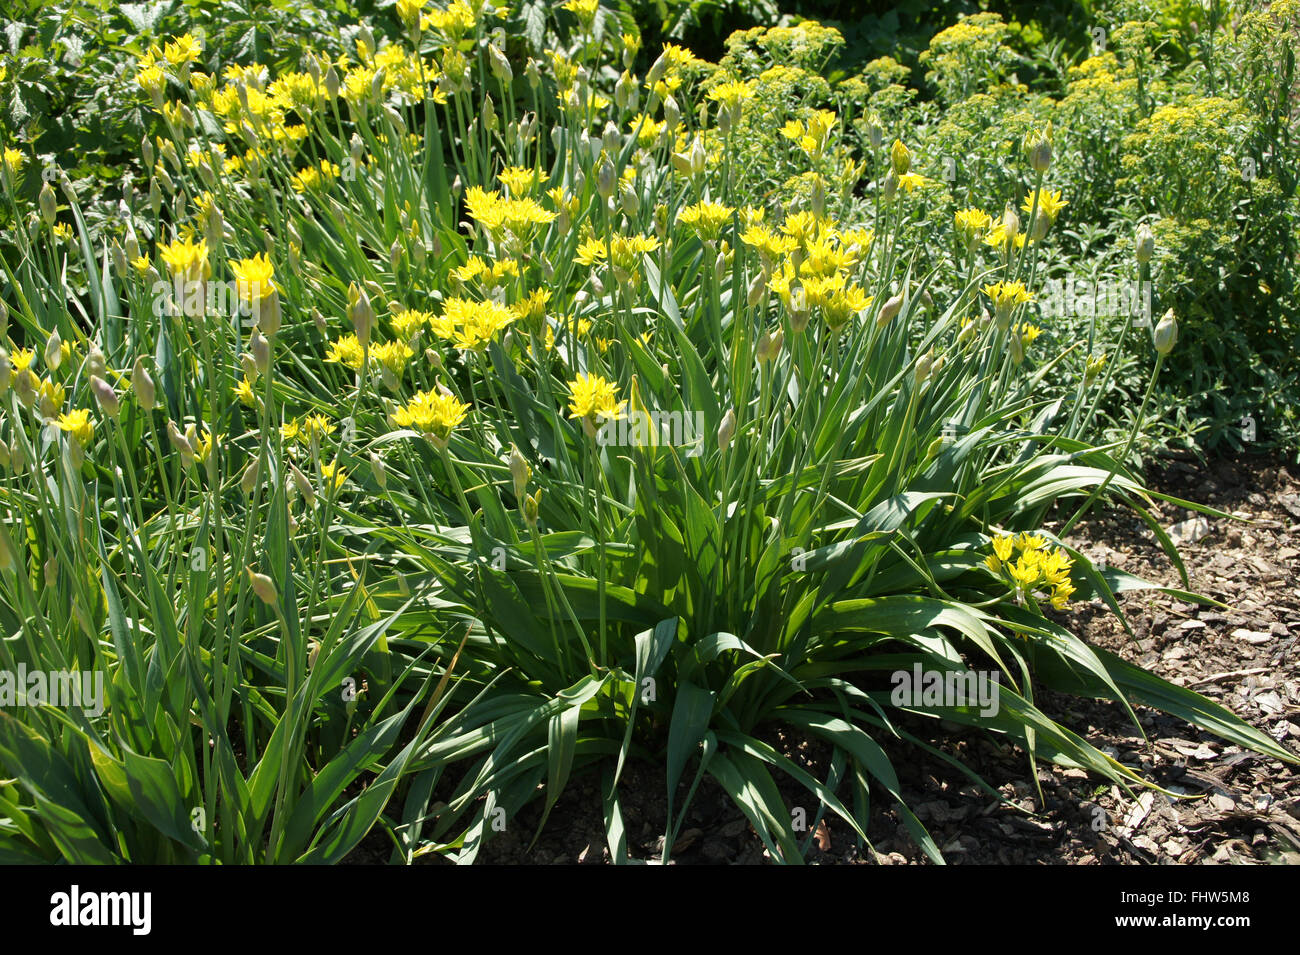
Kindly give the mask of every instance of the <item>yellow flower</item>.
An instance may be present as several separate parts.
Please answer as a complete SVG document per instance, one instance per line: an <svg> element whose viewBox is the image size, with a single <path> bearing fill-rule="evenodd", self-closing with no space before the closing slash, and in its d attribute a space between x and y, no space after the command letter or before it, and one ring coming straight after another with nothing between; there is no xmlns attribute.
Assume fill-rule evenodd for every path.
<svg viewBox="0 0 1300 955"><path fill-rule="evenodd" d="M406 405L394 412L394 420L399 427L411 428L445 441L453 429L465 419L469 406L457 400L454 396L433 391L418 392Z"/></svg>
<svg viewBox="0 0 1300 955"><path fill-rule="evenodd" d="M1021 590L1027 591L1032 588L1039 578L1039 568L1037 562L1029 558L1027 554L1023 554L1013 563L1008 565L1008 570L1013 580Z"/></svg>
<svg viewBox="0 0 1300 955"><path fill-rule="evenodd" d="M256 302L280 290L273 280L274 268L266 253L260 253L252 257L231 262L231 268L235 276L237 293L241 301Z"/></svg>
<svg viewBox="0 0 1300 955"><path fill-rule="evenodd" d="M1076 589L1072 584L1067 581L1058 584L1053 587L1051 594L1050 601L1053 608L1059 611L1064 611L1067 607L1069 601Z"/></svg>
<svg viewBox="0 0 1300 955"><path fill-rule="evenodd" d="M1042 558L1040 565L1044 579L1050 584L1057 586L1070 581L1069 572L1073 565L1073 559L1062 548L1055 548L1049 552Z"/></svg>
<svg viewBox="0 0 1300 955"><path fill-rule="evenodd" d="M187 33L165 44L163 56L171 66L180 66L197 61L201 52L201 45L191 34Z"/></svg>
<svg viewBox="0 0 1300 955"><path fill-rule="evenodd" d="M332 463L326 464L322 463L321 468L321 472L326 484L327 489L334 491L339 490L346 481L347 474L345 470L339 467L337 461Z"/></svg>
<svg viewBox="0 0 1300 955"><path fill-rule="evenodd" d="M430 312L411 309L405 309L392 315L391 320L394 331L400 340L412 343L424 327L430 323L434 316Z"/></svg>
<svg viewBox="0 0 1300 955"><path fill-rule="evenodd" d="M160 104L161 102L166 81L166 77L162 69L155 65L149 65L140 69L136 77L137 84L154 100L155 104Z"/></svg>
<svg viewBox="0 0 1300 955"><path fill-rule="evenodd" d="M52 420L58 417L64 403L66 393L64 387L60 384L49 379L40 381L37 391L40 410L44 418Z"/></svg>
<svg viewBox="0 0 1300 955"><path fill-rule="evenodd" d="M1033 297L1021 281L1009 282L999 282L987 285L981 289L992 300L995 310L995 316L1001 329L1005 330L1009 321L1012 310L1017 306L1031 301Z"/></svg>
<svg viewBox="0 0 1300 955"><path fill-rule="evenodd" d="M781 130L782 135L796 143L810 158L816 159L821 157L828 143L830 133L838 121L835 113L827 110L814 110L804 121L794 120L787 122Z"/></svg>
<svg viewBox="0 0 1300 955"><path fill-rule="evenodd" d="M900 177L909 172L911 161L911 155L909 150L901 141L896 139L891 148L890 153L891 165L895 174Z"/></svg>
<svg viewBox="0 0 1300 955"><path fill-rule="evenodd" d="M338 179L341 172L339 165L323 159L318 166L309 166L291 176L291 184L295 191L300 193L321 191Z"/></svg>
<svg viewBox="0 0 1300 955"><path fill-rule="evenodd" d="M351 333L335 341L329 343L325 361L333 363L340 363L354 370L360 370L364 361L364 351L356 335Z"/></svg>
<svg viewBox="0 0 1300 955"><path fill-rule="evenodd" d="M722 83L712 88L707 94L709 99L733 109L745 100L752 99L754 95L754 85L750 82L737 80Z"/></svg>
<svg viewBox="0 0 1300 955"><path fill-rule="evenodd" d="M1038 210L1047 220L1051 224L1055 223L1061 210L1069 204L1068 200L1062 200L1060 191L1043 189L1039 194ZM1027 213L1032 213L1033 207L1033 191L1029 190L1020 208Z"/></svg>
<svg viewBox="0 0 1300 955"><path fill-rule="evenodd" d="M4 175L11 181L21 169L25 162L25 156L21 151L6 147L3 151L2 163Z"/></svg>
<svg viewBox="0 0 1300 955"><path fill-rule="evenodd" d="M371 350L374 357L390 371L396 375L401 375L407 364L414 354L413 350L403 341L393 341L374 346Z"/></svg>
<svg viewBox="0 0 1300 955"><path fill-rule="evenodd" d="M705 241L716 240L724 226L730 223L735 209L720 203L709 201L702 201L679 211L677 218L678 222L691 228Z"/></svg>
<svg viewBox="0 0 1300 955"><path fill-rule="evenodd" d="M608 250L606 244L593 236L580 242L575 253L575 261L580 264L589 267L593 266L607 257Z"/></svg>
<svg viewBox="0 0 1300 955"><path fill-rule="evenodd" d="M762 256L770 262L776 261L795 249L798 245L797 241L789 236L778 235L767 226L763 224L757 224L749 227L740 237L743 242L756 250Z"/></svg>
<svg viewBox="0 0 1300 955"><path fill-rule="evenodd" d="M172 277L193 281L208 277L211 270L207 259L208 253L206 240L202 239L195 244L190 236L167 244L158 243L159 251Z"/></svg>
<svg viewBox="0 0 1300 955"><path fill-rule="evenodd" d="M1024 532L1017 536L1015 543L1016 548L1022 551L1037 551L1047 546L1048 542L1045 538L1040 535Z"/></svg>
<svg viewBox="0 0 1300 955"><path fill-rule="evenodd" d="M477 186L468 189L466 196L466 208L471 218L495 235L506 229L518 236L523 238L536 226L549 223L557 217L557 213L548 211L532 198L504 198L494 191L490 192Z"/></svg>
<svg viewBox="0 0 1300 955"><path fill-rule="evenodd" d="M954 224L956 229L968 245L973 244L976 238L989 229L992 221L990 215L982 210L973 207L958 211L954 217Z"/></svg>
<svg viewBox="0 0 1300 955"><path fill-rule="evenodd" d="M506 188L510 196L517 198L529 195L538 184L538 176L537 171L529 167L508 167L498 175L498 179Z"/></svg>
<svg viewBox="0 0 1300 955"><path fill-rule="evenodd" d="M242 404L252 407L256 405L256 396L251 383L246 376L233 389L235 395Z"/></svg>
<svg viewBox="0 0 1300 955"><path fill-rule="evenodd" d="M592 26L599 7L599 0L566 0L562 7L575 14L584 29L588 29Z"/></svg>
<svg viewBox="0 0 1300 955"><path fill-rule="evenodd" d="M74 409L59 416L57 422L60 429L75 438L82 448L88 446L94 435L94 424L90 416L90 412L85 409Z"/></svg>
<svg viewBox="0 0 1300 955"><path fill-rule="evenodd" d="M601 376L583 373L579 373L569 385L571 394L570 409L572 418L585 418L594 423L598 419L614 418L623 418L626 401L618 401L615 385Z"/></svg>
<svg viewBox="0 0 1300 955"><path fill-rule="evenodd" d="M194 458L197 463L205 462L211 451L214 444L214 438L210 431L205 431L203 435L198 435L197 431L192 424L187 430L186 434L194 451Z"/></svg>
<svg viewBox="0 0 1300 955"><path fill-rule="evenodd" d="M297 436L299 441L305 444L316 442L334 432L336 428L323 414L306 415Z"/></svg>
<svg viewBox="0 0 1300 955"><path fill-rule="evenodd" d="M898 178L899 185L902 186L907 194L911 194L915 189L923 185L929 184L933 181L926 177L915 173L908 172L901 175Z"/></svg>
<svg viewBox="0 0 1300 955"><path fill-rule="evenodd" d="M1009 561L1013 553L1014 539L1009 535L999 535L993 539L992 544L994 552L999 560L1004 562Z"/></svg>
<svg viewBox="0 0 1300 955"><path fill-rule="evenodd" d="M478 301L462 298L452 298L445 301L443 318L434 328L434 332L440 337L453 340L457 348L464 350L482 350L502 330L516 319L515 311L492 301Z"/></svg>

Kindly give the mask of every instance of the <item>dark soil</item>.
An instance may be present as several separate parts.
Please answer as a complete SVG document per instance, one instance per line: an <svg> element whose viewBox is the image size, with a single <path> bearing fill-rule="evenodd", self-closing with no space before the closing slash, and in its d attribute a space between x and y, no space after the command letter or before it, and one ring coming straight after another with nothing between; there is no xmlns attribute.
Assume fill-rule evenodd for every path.
<svg viewBox="0 0 1300 955"><path fill-rule="evenodd" d="M1143 741L1120 706L1074 697L1041 694L1036 702L1049 714L1176 796L1143 789L1132 795L1082 771L1039 764L1040 806L1024 751L989 737L922 723L908 728L954 755L998 789L1003 799L994 798L959 772L908 744L885 743L899 774L903 795L952 864L1248 864L1300 862L1300 776L1295 767L1250 753L1155 710L1137 709L1147 741ZM1059 618L1084 639L1218 701L1294 751L1300 742L1300 474L1273 459L1244 458L1209 463L1169 463L1148 474L1150 487L1231 513L1241 521L1208 517L1179 543L1193 592L1216 598L1228 608L1205 607L1150 590L1127 594L1119 600L1134 634L1132 639L1099 599ZM551 814L544 833L530 849L540 809L539 799L483 848L480 863L563 864L608 862L598 781L590 776L573 782ZM763 845L724 792L703 784L673 851L673 864L749 864L767 861ZM1108 511L1077 525L1069 541L1089 556L1154 582L1182 588L1178 574L1145 524L1130 512ZM879 801L872 808L871 846L859 849L849 826L831 815L811 836L810 863L914 864L927 862L893 809ZM666 802L664 775L651 765L630 766L620 785L631 858L652 863L661 861ZM825 747L777 734L768 740L824 779L830 755ZM818 809L806 789L782 785L788 807L806 806L811 828ZM1188 510L1161 503L1154 512L1165 529L1196 516Z"/></svg>

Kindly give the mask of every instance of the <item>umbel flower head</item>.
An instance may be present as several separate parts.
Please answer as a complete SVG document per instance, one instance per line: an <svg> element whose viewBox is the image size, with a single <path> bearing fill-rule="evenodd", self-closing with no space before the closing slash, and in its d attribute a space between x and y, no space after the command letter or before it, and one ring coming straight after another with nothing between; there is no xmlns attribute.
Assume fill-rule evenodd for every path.
<svg viewBox="0 0 1300 955"><path fill-rule="evenodd" d="M233 261L231 267L236 279L236 288L240 301L250 305L253 316L266 335L274 334L279 329L279 318L278 287L274 281L274 267L266 253L261 253L250 258Z"/></svg>
<svg viewBox="0 0 1300 955"><path fill-rule="evenodd" d="M1021 601L1036 590L1050 590L1049 601L1055 610L1065 610L1075 589L1070 577L1073 560L1062 548L1050 548L1046 539L1040 535L1023 533L1017 536L999 535L992 539L992 554L988 555L985 562L989 570L995 574L1009 578L1015 589L1017 601ZM1012 559L1018 551L1019 557Z"/></svg>
<svg viewBox="0 0 1300 955"><path fill-rule="evenodd" d="M995 319L1000 330L1005 330L1009 325L1012 311L1017 306L1032 300L1033 296L1026 288L1022 282L1001 282L985 285L982 289L992 301L995 309Z"/></svg>
<svg viewBox="0 0 1300 955"><path fill-rule="evenodd" d="M571 394L570 409L572 418L583 420L584 428L590 435L594 436L596 426L604 420L623 418L626 401L618 401L616 386L602 376L584 373L580 373L569 385Z"/></svg>
<svg viewBox="0 0 1300 955"><path fill-rule="evenodd" d="M209 277L211 270L208 261L208 252L206 240L200 240L196 243L189 237L185 237L168 244L159 243L159 251L173 278L188 281L197 281Z"/></svg>
<svg viewBox="0 0 1300 955"><path fill-rule="evenodd" d="M436 446L444 449L453 429L463 422L470 406L459 401L453 395L432 390L418 392L409 402L394 413L393 419L398 426L418 430L431 439Z"/></svg>

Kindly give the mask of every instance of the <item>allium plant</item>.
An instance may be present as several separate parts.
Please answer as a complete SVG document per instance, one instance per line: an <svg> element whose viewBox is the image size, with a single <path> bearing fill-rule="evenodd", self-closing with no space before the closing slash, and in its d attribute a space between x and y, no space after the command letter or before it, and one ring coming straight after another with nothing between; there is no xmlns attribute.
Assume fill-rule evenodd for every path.
<svg viewBox="0 0 1300 955"><path fill-rule="evenodd" d="M901 738L950 763L913 717L942 718L1010 738L1028 754L1132 787L1145 781L1034 705L1044 688L1158 707L1279 759L1293 756L1222 708L1077 638L1067 616L1074 602L1150 585L1119 571L1096 568L1052 532L1054 505L1112 500L1131 506L1175 552L1146 508L1154 495L1084 436L1106 368L1092 368L1066 401L1037 397L1060 356L1037 353L1032 315L1038 253L1065 201L1051 187L1051 130L1027 139L1024 219L1009 195L1001 218L967 208L926 248L901 240L928 189L902 141L854 157L832 115L811 112L772 140L810 164L797 188L768 202L737 187L751 144L733 137L755 102L740 78L722 76L684 50L668 46L643 76L632 76L636 37L598 39L595 3L566 3L553 53L512 64L490 6L456 1L446 10L402 2L405 42L381 43L364 31L351 69L314 61L292 75L235 67L218 80L159 51L140 67L141 87L158 112L153 205L130 216L122 248L96 261L70 194L33 233L15 270L0 583L4 665L105 671L106 708L0 712L4 853L74 860L334 861L378 825L399 862L436 852L470 863L489 836L535 798L546 816L577 771L598 774L612 858L628 859L619 786L630 760L658 760L667 770L666 860L698 785L709 776L731 796L777 861L804 857L774 778L784 773L865 839L872 797L888 799L933 861L941 853L904 802L889 750ZM999 706L896 704L889 674L919 666L930 673L1000 673ZM771 743L774 726L829 744L829 775L817 779ZM89 301L68 306L63 265L77 260L91 278ZM180 307L185 287L207 293L226 283L234 306ZM70 218L82 241L60 240L56 220Z"/></svg>

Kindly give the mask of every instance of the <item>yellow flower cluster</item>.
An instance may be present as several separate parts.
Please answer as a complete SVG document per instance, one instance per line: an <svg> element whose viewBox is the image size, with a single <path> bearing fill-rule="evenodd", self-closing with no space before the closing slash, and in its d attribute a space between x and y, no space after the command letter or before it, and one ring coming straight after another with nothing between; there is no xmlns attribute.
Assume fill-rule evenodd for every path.
<svg viewBox="0 0 1300 955"><path fill-rule="evenodd" d="M479 301L463 298L450 298L444 304L443 316L433 319L431 326L435 336L452 342L461 351L482 351L497 334L517 319L517 314L513 309L491 301Z"/></svg>
<svg viewBox="0 0 1300 955"><path fill-rule="evenodd" d="M393 420L399 427L410 428L432 436L441 442L445 442L453 429L463 422L470 406L461 402L450 394L437 391L420 391L394 413Z"/></svg>
<svg viewBox="0 0 1300 955"><path fill-rule="evenodd" d="M814 110L803 120L792 119L782 127L781 132L784 137L792 141L806 154L812 159L819 159L827 147L830 134L838 121L835 113L828 110Z"/></svg>
<svg viewBox="0 0 1300 955"><path fill-rule="evenodd" d="M579 373L569 385L571 394L570 409L572 418L583 418L594 424L598 419L623 418L626 401L618 401L616 386L602 376L584 373Z"/></svg>
<svg viewBox="0 0 1300 955"><path fill-rule="evenodd" d="M1018 600L1040 589L1050 590L1050 603L1055 610L1065 610L1075 589L1069 574L1074 560L1060 547L1049 547L1049 542L1040 535L1023 533L1017 536L999 535L992 540L993 553L987 556L985 564L994 574L1007 576L1015 586Z"/></svg>
<svg viewBox="0 0 1300 955"><path fill-rule="evenodd" d="M519 237L526 237L535 226L544 225L557 218L557 213L549 211L531 198L507 198L494 191L475 186L468 190L466 196L466 207L471 218L495 236L506 229Z"/></svg>

